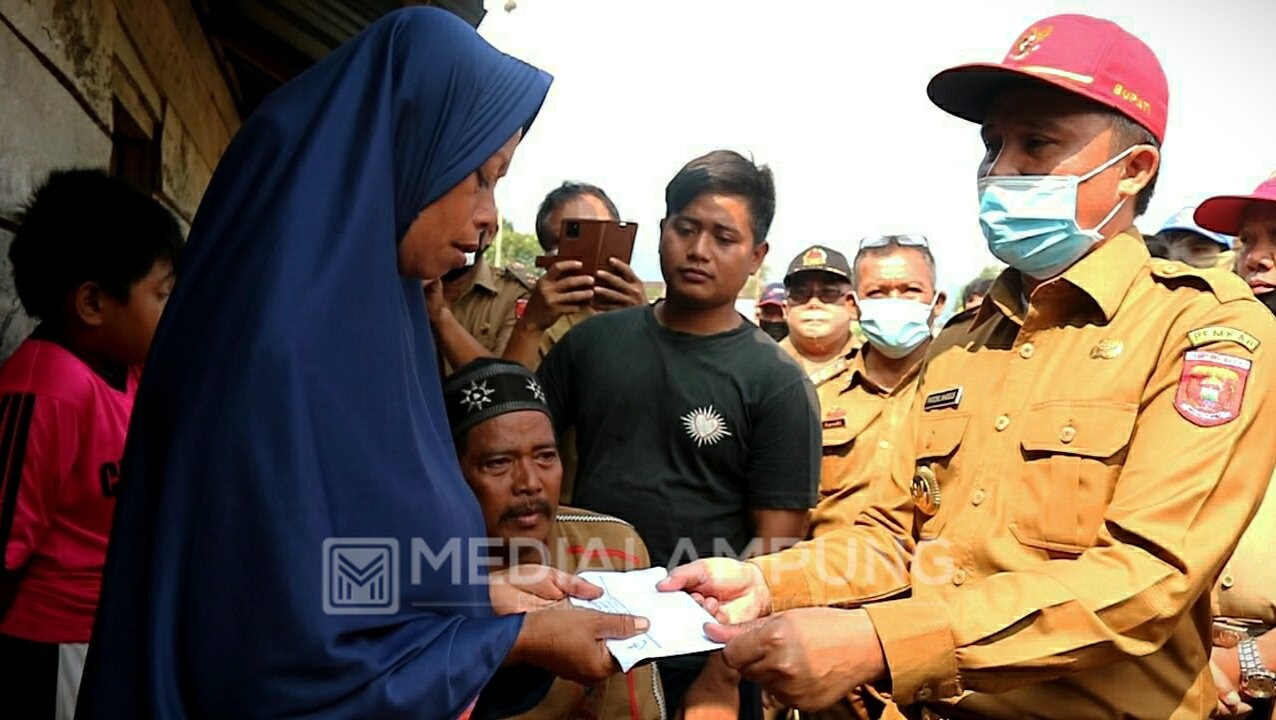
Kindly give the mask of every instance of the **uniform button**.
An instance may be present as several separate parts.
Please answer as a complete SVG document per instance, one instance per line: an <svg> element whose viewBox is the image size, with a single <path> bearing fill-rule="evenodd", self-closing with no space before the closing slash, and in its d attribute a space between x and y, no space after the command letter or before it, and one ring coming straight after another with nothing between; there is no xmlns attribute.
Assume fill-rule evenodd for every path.
<svg viewBox="0 0 1276 720"><path fill-rule="evenodd" d="M965 582L967 578L967 572L959 568L954 573L952 579L953 584L959 586Z"/></svg>
<svg viewBox="0 0 1276 720"><path fill-rule="evenodd" d="M915 692L915 699L919 701L925 701L931 698L932 694L932 689L928 686L922 686Z"/></svg>
<svg viewBox="0 0 1276 720"><path fill-rule="evenodd" d="M1221 582L1221 586L1225 589L1230 589L1234 584L1234 578L1229 574L1222 576Z"/></svg>
<svg viewBox="0 0 1276 720"><path fill-rule="evenodd" d="M1028 359L1032 357L1034 353L1034 347L1032 343L1026 343L1020 347L1019 352L1020 356L1024 359Z"/></svg>
<svg viewBox="0 0 1276 720"><path fill-rule="evenodd" d="M1009 416L1003 414L996 419L994 427L998 431L1004 431L1010 424L1010 420Z"/></svg>
<svg viewBox="0 0 1276 720"><path fill-rule="evenodd" d="M881 440L878 445L880 449L890 449L890 442L886 440Z"/></svg>
<svg viewBox="0 0 1276 720"><path fill-rule="evenodd" d="M1065 426L1061 431L1059 437L1062 442L1066 444L1072 442L1076 436L1076 429L1071 426Z"/></svg>
<svg viewBox="0 0 1276 720"><path fill-rule="evenodd" d="M986 498L986 492L982 489L977 489L972 496L971 501L973 505L977 506L981 505Z"/></svg>

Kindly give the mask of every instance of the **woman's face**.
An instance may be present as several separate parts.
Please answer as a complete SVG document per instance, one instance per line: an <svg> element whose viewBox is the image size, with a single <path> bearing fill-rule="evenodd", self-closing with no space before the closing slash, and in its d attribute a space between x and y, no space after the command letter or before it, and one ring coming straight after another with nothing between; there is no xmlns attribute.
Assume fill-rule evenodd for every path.
<svg viewBox="0 0 1276 720"><path fill-rule="evenodd" d="M484 235L495 233L498 224L493 190L497 181L506 174L522 134L520 129L479 168L438 199L424 208L409 227L398 247L398 270L403 276L429 280L442 277L447 271L465 265L466 253L474 253L479 249Z"/></svg>

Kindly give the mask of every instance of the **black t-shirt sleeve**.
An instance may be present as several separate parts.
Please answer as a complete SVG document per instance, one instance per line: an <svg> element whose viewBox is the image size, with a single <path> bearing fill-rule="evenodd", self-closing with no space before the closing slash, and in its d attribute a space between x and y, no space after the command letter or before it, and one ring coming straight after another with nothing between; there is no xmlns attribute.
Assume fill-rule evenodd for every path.
<svg viewBox="0 0 1276 720"><path fill-rule="evenodd" d="M817 410L818 401L811 384L803 379L789 384L763 401L756 411L746 474L747 504L751 509L803 509L812 507L817 499L821 454L821 434Z"/></svg>
<svg viewBox="0 0 1276 720"><path fill-rule="evenodd" d="M560 435L574 425L575 389L577 383L572 380L577 376L573 369L575 358L573 335L579 333L579 327L566 334L555 344L540 365L538 371L538 376L550 408L556 433Z"/></svg>

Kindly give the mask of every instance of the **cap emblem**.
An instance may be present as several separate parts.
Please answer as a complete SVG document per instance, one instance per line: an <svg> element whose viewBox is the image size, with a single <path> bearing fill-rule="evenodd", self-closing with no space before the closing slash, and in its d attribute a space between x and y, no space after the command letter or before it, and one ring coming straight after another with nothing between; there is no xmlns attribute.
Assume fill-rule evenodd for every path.
<svg viewBox="0 0 1276 720"><path fill-rule="evenodd" d="M823 265L827 264L828 260L827 254L822 248L815 247L807 251L803 257L802 266L807 267Z"/></svg>
<svg viewBox="0 0 1276 720"><path fill-rule="evenodd" d="M1040 47L1040 43L1052 34L1053 26L1048 25L1043 27L1034 27L1027 31L1013 46L1010 53L1010 58L1014 60L1021 60Z"/></svg>

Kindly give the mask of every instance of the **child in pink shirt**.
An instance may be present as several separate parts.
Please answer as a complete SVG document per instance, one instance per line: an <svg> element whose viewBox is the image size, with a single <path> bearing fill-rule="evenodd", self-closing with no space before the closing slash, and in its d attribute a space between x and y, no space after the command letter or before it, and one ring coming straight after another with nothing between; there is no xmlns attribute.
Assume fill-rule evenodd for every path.
<svg viewBox="0 0 1276 720"><path fill-rule="evenodd" d="M15 283L24 308L41 323L0 368L0 619L0 694L8 717L70 718L99 595L125 438L140 371L166 299L172 290L182 235L171 213L121 180L93 170L54 172L28 204L10 249Z"/></svg>

